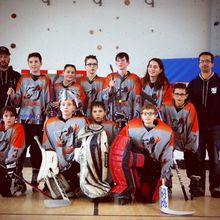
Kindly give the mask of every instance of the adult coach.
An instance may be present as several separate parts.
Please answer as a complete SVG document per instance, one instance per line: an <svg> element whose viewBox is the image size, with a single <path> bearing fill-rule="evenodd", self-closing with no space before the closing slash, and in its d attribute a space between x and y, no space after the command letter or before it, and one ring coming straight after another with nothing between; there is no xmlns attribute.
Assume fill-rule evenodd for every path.
<svg viewBox="0 0 220 220"><path fill-rule="evenodd" d="M191 101L195 106L197 112L199 124L199 132L200 132L198 153L199 161L199 166L201 170L201 178L200 185L205 193L205 164L206 148L209 156L209 188L212 197L220 198L220 113L220 79L217 74L212 71L214 64L214 55L209 52L202 52L199 56L199 67L201 71L197 77L190 82L188 88L189 96Z"/></svg>
<svg viewBox="0 0 220 220"><path fill-rule="evenodd" d="M1 46L0 49L0 95L0 109L1 109L6 105L10 105L10 102L7 98L7 92L9 87L12 87L15 91L16 85L21 75L17 72L13 70L12 66L9 66L10 60L10 53L8 48L3 46ZM7 103L6 101L7 99Z"/></svg>

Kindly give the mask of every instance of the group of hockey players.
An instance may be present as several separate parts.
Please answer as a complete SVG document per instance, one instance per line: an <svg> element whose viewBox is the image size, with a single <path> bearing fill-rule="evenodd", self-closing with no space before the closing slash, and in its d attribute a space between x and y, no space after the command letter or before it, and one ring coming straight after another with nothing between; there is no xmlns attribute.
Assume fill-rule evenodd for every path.
<svg viewBox="0 0 220 220"><path fill-rule="evenodd" d="M30 70L30 74L20 75L9 66L10 54L9 49L3 46L0 49L1 110L0 139L0 194L5 197L23 195L26 191L26 186L22 172L28 148L32 167L32 174L31 185L39 188L39 182L45 180L44 191L59 197L59 188L64 189L69 198L73 198L82 195L93 200L114 200L121 204L127 204L134 199L143 202L154 202L158 200L158 189L163 178L171 194L172 190L172 171L174 150L183 151L187 175L190 180L189 191L194 197L205 196L205 153L207 148L209 156L209 188L212 197L220 198L220 78L212 71L214 56L208 52L204 52L199 55L199 65L201 72L196 79L192 80L187 87L185 83L169 84L162 61L158 58L151 59L148 63L145 76L141 79L134 73L128 72L129 56L124 52L118 53L115 58L117 71L113 71L105 77L97 76L98 62L96 56L90 55L85 58L85 64L86 76L76 78L76 67L72 64L65 64L62 76L48 76L40 73L42 58L40 54L36 52L29 54L27 60ZM54 174L60 181L54 181Z"/></svg>

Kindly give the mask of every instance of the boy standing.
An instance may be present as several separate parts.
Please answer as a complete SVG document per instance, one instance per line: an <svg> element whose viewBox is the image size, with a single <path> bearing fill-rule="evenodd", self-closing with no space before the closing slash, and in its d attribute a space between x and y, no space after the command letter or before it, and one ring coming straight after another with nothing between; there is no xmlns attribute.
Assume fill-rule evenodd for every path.
<svg viewBox="0 0 220 220"><path fill-rule="evenodd" d="M85 117L90 117L91 115L91 104L96 101L102 101L102 98L101 93L103 88L104 78L97 75L96 72L98 68L98 61L96 56L92 55L89 55L85 57L85 61L86 77L82 77L78 79L77 80L82 87L83 87L86 94L86 98L84 106L84 114L87 116Z"/></svg>
<svg viewBox="0 0 220 220"><path fill-rule="evenodd" d="M32 165L32 184L37 186L37 177L41 163L41 152L35 140L34 141L34 136L38 136L42 141L42 133L43 125L45 118L44 112L47 104L50 100L50 91L51 81L47 76L40 73L40 69L42 65L42 56L37 52L29 54L27 59L30 70L30 74L22 76L19 81L16 88L16 92L10 87L7 94L11 96L11 101L12 105L16 107L20 107L19 112L18 121L24 125L25 131L25 137L26 147L21 156L19 160L19 172L23 172L22 171L27 149L30 145L30 157Z"/></svg>
<svg viewBox="0 0 220 220"><path fill-rule="evenodd" d="M4 124L0 124L0 166L0 181L0 194L4 197L8 197L16 195L22 195L26 190L26 185L22 182L15 178L14 173L18 174L17 169L17 162L25 147L25 135L23 126L19 123L15 123L15 119L17 118L16 108L9 106L7 106L2 109L2 113Z"/></svg>
<svg viewBox="0 0 220 220"><path fill-rule="evenodd" d="M140 116L141 100L140 94L141 92L141 83L139 78L136 74L128 72L127 68L129 64L129 57L127 53L121 52L116 55L115 59L118 70L117 72L111 73L105 78L102 97L106 104L106 106L109 106L107 118L112 120L119 124L121 128L125 126L128 121L134 118L138 118ZM125 123L120 123L123 121Z"/></svg>
<svg viewBox="0 0 220 220"><path fill-rule="evenodd" d="M164 122L171 126L174 133L174 148L180 151L184 152L184 158L186 165L186 170L188 178L191 180L190 184L190 188L189 192L194 196L198 197L199 196L204 196L204 191L199 185L199 181L201 177L199 175L198 158L196 153L198 148L199 134L197 115L194 105L187 100L188 96L186 85L182 83L175 83L172 96L173 100L164 103L161 108L161 114L163 118Z"/></svg>

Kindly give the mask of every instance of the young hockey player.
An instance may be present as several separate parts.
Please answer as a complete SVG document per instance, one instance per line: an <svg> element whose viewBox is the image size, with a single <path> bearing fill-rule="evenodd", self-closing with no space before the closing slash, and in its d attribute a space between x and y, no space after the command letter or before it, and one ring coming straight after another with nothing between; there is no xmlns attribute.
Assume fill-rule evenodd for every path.
<svg viewBox="0 0 220 220"><path fill-rule="evenodd" d="M61 97L60 106L61 116L52 117L47 120L44 127L43 142L42 147L46 149L46 151L51 150L56 152L58 159L58 165L60 173L62 174L67 181L69 185L69 192L74 193L79 187L79 180L77 175L80 171L78 163L74 160L75 149L81 147L80 143L78 139L78 134L80 129L86 126L86 122L85 117L73 116L76 108L75 97L71 91L67 90L63 90ZM39 176L38 179L42 179Z"/></svg>
<svg viewBox="0 0 220 220"><path fill-rule="evenodd" d="M89 122L99 124L103 126L108 138L108 143L110 147L111 145L111 144L116 136L117 136L119 132L119 128L117 124L115 122L106 119L106 111L104 103L99 101L95 101L97 102L93 102L91 106L91 118L89 118Z"/></svg>
<svg viewBox="0 0 220 220"><path fill-rule="evenodd" d="M120 204L125 204L131 201L131 195L134 193L136 199L145 202L155 202L158 198L158 186L161 178L165 179L168 185L170 184L172 175L171 168L173 161L173 133L171 128L163 122L157 118L157 110L155 106L151 104L143 105L141 112L141 118L132 120L124 127L111 145L110 154L110 168L115 184L112 190L112 196L118 199Z"/></svg>
<svg viewBox="0 0 220 220"><path fill-rule="evenodd" d="M104 78L97 75L96 72L98 68L98 61L96 56L92 55L89 55L85 57L85 61L86 77L82 77L76 80L79 82L79 83L83 88L86 94L86 99L84 105L84 114L87 116L85 117L90 117L91 115L91 104L96 101L102 101L102 97L101 93L103 88Z"/></svg>
<svg viewBox="0 0 220 220"><path fill-rule="evenodd" d="M64 67L63 75L64 79L60 82L56 82L53 87L54 91L53 90L54 98L53 103L50 103L47 107L47 115L51 117L52 116L57 116L59 108L60 101L64 90L68 90L72 92L72 97L74 98L76 105L75 115L82 115L84 102L85 102L85 94L82 86L77 82L76 81L76 68L74 65L70 64L66 64Z"/></svg>
<svg viewBox="0 0 220 220"><path fill-rule="evenodd" d="M172 89L166 77L165 72L164 66L161 59L157 58L152 58L148 63L146 72L145 76L141 79L142 86L142 90L141 94L142 98L142 103L145 104L150 103L155 105L158 107L160 107L164 101L171 100L172 98Z"/></svg>
<svg viewBox="0 0 220 220"><path fill-rule="evenodd" d="M112 179L109 170L109 147L115 137L118 133L118 128L117 124L109 120L105 119L106 114L104 102L97 101L92 103L91 110L91 117L89 120L91 124L80 131L81 135L78 136L82 139L82 144L79 155L77 160L80 164L80 187L86 196L97 201L109 199L108 194L110 190L110 184L112 183Z"/></svg>
<svg viewBox="0 0 220 220"><path fill-rule="evenodd" d="M174 148L180 151L184 152L184 158L186 166L186 170L188 178L190 178L190 188L189 192L194 196L204 196L204 191L199 185L199 181L201 177L199 176L198 157L197 153L199 137L199 130L198 125L197 114L194 105L187 100L188 96L186 85L182 83L175 83L172 96L174 100L167 102L160 108L163 121L171 127L174 133Z"/></svg>
<svg viewBox="0 0 220 220"><path fill-rule="evenodd" d="M35 52L28 55L28 59L27 59L30 70L30 74L21 76L16 88L16 94L12 88L9 88L8 93L11 97L11 101L12 105L16 107L20 107L19 111L18 120L21 124L22 123L25 129L25 137L26 147L19 159L18 168L21 173L26 155L27 147L31 146L30 147L30 157L32 165L32 184L37 186L37 177L41 163L41 153L39 148L35 140L34 141L34 136L38 136L42 141L42 133L43 125L45 117L45 111L47 103L49 103L50 99L50 93L51 81L47 76L40 73L40 69L42 65L42 58L40 54Z"/></svg>
<svg viewBox="0 0 220 220"><path fill-rule="evenodd" d="M16 108L9 106L7 106L2 109L2 113L3 119L4 124L0 124L0 181L0 194L5 197L16 196L23 194L26 190L26 184L21 181L14 176L14 173L18 174L17 165L18 159L24 149L25 145L25 135L23 126L19 123L14 123L17 117Z"/></svg>
<svg viewBox="0 0 220 220"><path fill-rule="evenodd" d="M109 108L108 111L107 118L119 124L121 128L125 126L127 122L133 118L137 118L140 116L141 100L140 94L141 92L141 85L139 77L135 73L131 73L126 69L129 64L129 57L127 53L122 52L117 54L115 59L118 70L117 72L111 73L105 78L103 89L102 97L106 104Z"/></svg>

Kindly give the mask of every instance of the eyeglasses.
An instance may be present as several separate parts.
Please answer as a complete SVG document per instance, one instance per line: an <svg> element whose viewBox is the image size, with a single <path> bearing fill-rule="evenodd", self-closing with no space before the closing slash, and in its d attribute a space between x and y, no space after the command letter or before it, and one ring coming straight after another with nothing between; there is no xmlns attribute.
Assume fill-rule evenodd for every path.
<svg viewBox="0 0 220 220"><path fill-rule="evenodd" d="M204 63L208 64L212 62L211 60L198 60L200 61L198 62L203 64Z"/></svg>
<svg viewBox="0 0 220 220"><path fill-rule="evenodd" d="M87 64L85 65L87 66L91 66L89 67L93 66L97 66L99 64L95 63L89 63Z"/></svg>
<svg viewBox="0 0 220 220"><path fill-rule="evenodd" d="M152 116L156 114L153 112L142 112L141 114L145 116L148 116L146 115Z"/></svg>
<svg viewBox="0 0 220 220"><path fill-rule="evenodd" d="M186 96L186 94L180 93L172 93L176 96L178 96L182 97Z"/></svg>

